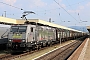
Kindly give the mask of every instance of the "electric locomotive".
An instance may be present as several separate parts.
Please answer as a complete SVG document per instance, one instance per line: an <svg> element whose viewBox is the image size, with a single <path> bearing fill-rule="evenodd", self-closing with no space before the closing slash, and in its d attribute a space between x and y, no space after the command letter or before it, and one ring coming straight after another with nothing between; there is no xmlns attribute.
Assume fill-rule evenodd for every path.
<svg viewBox="0 0 90 60"><path fill-rule="evenodd" d="M14 51L25 51L23 50L28 51L29 51L33 49L38 49L43 47L46 46L53 44L53 41L56 41L56 29L51 27L45 26L44 26L40 25L42 26L38 25L27 24L23 25L12 25L10 29L10 32L8 34L8 48L9 48Z"/></svg>

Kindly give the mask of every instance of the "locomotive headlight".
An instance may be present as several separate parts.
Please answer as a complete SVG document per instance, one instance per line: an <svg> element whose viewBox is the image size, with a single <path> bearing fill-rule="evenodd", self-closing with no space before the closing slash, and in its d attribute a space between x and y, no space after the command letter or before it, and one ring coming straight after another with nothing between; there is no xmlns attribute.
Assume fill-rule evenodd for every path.
<svg viewBox="0 0 90 60"><path fill-rule="evenodd" d="M35 44L37 44L36 42Z"/></svg>
<svg viewBox="0 0 90 60"><path fill-rule="evenodd" d="M31 43L32 43L32 42L31 41Z"/></svg>
<svg viewBox="0 0 90 60"><path fill-rule="evenodd" d="M12 40L9 40L10 43Z"/></svg>
<svg viewBox="0 0 90 60"><path fill-rule="evenodd" d="M22 42L25 42L25 40L22 40Z"/></svg>
<svg viewBox="0 0 90 60"><path fill-rule="evenodd" d="M17 35L19 35L18 33Z"/></svg>

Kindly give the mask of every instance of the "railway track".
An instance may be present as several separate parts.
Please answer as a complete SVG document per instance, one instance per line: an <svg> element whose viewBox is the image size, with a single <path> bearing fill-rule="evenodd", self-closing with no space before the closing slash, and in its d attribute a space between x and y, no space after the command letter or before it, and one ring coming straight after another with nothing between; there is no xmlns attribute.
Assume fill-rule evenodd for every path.
<svg viewBox="0 0 90 60"><path fill-rule="evenodd" d="M10 54L4 54L6 55L2 55L0 56L0 60L7 59L7 58L13 56Z"/></svg>
<svg viewBox="0 0 90 60"><path fill-rule="evenodd" d="M9 54L2 55L0 56L0 60L11 60L16 58L20 58L20 57L28 55L38 51L39 50L35 50L33 51L22 53ZM43 49L39 49L42 50L46 48L41 48Z"/></svg>
<svg viewBox="0 0 90 60"><path fill-rule="evenodd" d="M84 41L75 51L67 60L78 60L81 54L83 49L87 43L88 39L87 37ZM83 55L84 55L84 54L83 53Z"/></svg>
<svg viewBox="0 0 90 60"><path fill-rule="evenodd" d="M42 48L38 50L34 50L29 52L19 53L12 54L8 53L10 54L5 54L0 56L0 60L10 60L22 57L36 52L43 50L47 48L48 48L50 47L45 47L43 48ZM56 43L55 45L57 45Z"/></svg>
<svg viewBox="0 0 90 60"><path fill-rule="evenodd" d="M43 60L46 59L44 60L52 59L56 59L54 60L58 59L57 60L60 58L56 56L59 56L59 54L62 55L63 57L63 54L66 55L62 52L68 53L67 52L72 50L73 48L74 47L80 43L83 41L77 41L75 42L74 42L65 46L61 48L59 49L61 50L58 49L52 53L48 55L50 55L49 57L47 54L47 57L43 56L45 57L41 57L35 60ZM23 57L24 56L31 54L35 52L40 51L44 49L50 48L48 47L44 47L46 48L41 48L40 50L36 50L24 53L16 55L8 54L1 56L0 55L0 60L10 60ZM65 52L65 50L67 50L68 48L69 50ZM73 47L71 47L72 45ZM65 58L64 56L63 58ZM54 44L54 46L55 46L55 45ZM74 45L75 46L73 46L73 45ZM59 51L58 52L58 50L59 50ZM70 52L69 53L70 55ZM61 53L62 53L62 54L61 54Z"/></svg>
<svg viewBox="0 0 90 60"><path fill-rule="evenodd" d="M63 47L53 51L45 55L35 59L33 60L65 60L72 54L70 53L74 53L73 52L82 42L83 41L79 41L79 40L75 42L67 45Z"/></svg>
<svg viewBox="0 0 90 60"><path fill-rule="evenodd" d="M10 60L20 58L27 55L32 54L36 52L41 51L45 49L48 49L50 47L45 47L43 48L39 49L41 50L36 50L32 51L19 54L15 55L10 54L10 53L2 55L0 55L0 60ZM57 44L50 46L54 48L55 48L55 46L59 45ZM67 42L69 42L68 40Z"/></svg>

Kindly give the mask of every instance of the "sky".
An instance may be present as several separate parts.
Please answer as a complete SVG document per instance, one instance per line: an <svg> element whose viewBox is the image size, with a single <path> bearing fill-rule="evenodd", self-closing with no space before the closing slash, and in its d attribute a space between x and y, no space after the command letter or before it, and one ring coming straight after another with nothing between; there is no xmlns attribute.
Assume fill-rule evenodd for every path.
<svg viewBox="0 0 90 60"><path fill-rule="evenodd" d="M21 19L21 15L22 16L24 11L32 11L36 13L34 14L32 13L27 15L27 17L26 15L27 19L40 19L42 20L49 21L50 18L52 22L53 23L65 26L88 26L90 25L89 21L90 23L90 0L0 0L0 16L5 16L5 10L6 12L6 17L16 19ZM24 10L21 10L22 9Z"/></svg>

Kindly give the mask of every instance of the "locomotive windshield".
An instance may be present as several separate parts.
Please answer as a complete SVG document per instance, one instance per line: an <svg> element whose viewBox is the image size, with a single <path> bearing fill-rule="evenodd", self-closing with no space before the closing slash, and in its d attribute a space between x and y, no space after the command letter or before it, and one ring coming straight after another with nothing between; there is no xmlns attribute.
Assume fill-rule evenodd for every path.
<svg viewBox="0 0 90 60"><path fill-rule="evenodd" d="M26 32L27 26L12 26L10 32Z"/></svg>

